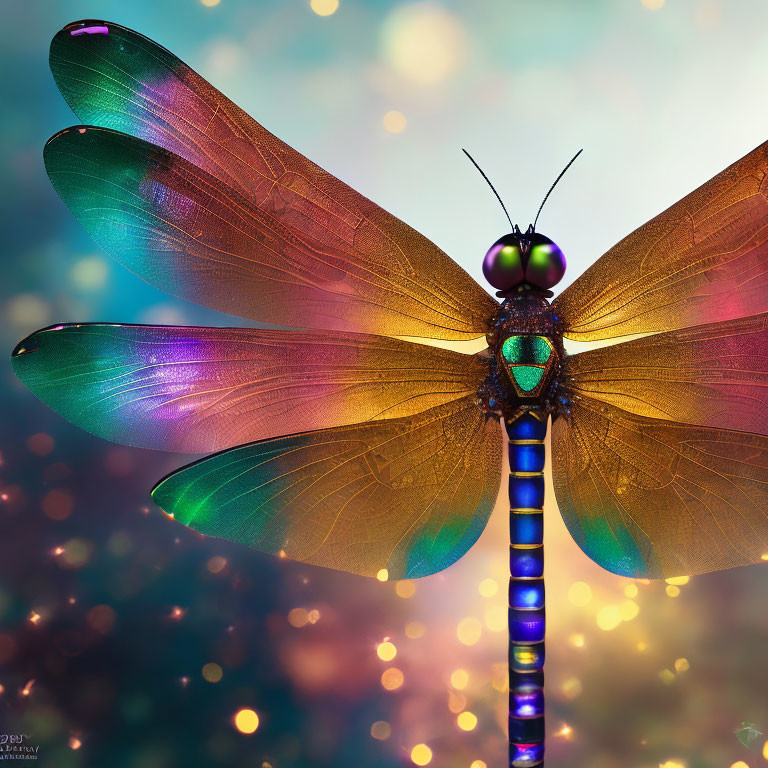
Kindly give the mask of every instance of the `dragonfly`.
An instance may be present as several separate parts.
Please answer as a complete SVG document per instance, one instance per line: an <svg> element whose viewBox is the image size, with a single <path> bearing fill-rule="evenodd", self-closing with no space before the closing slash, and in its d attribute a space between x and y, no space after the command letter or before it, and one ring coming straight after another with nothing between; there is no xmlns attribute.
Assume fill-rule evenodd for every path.
<svg viewBox="0 0 768 768"><path fill-rule="evenodd" d="M768 144L762 145L615 245L554 299L552 289L565 273L565 256L555 242L535 229L514 226L484 254L483 271L495 298L429 240L276 138L170 52L140 34L110 22L87 20L67 25L52 40L50 63L58 87L82 124L57 133L45 146L45 167L56 191L95 241L122 265L169 294L274 328L177 327L94 323L56 325L30 334L12 351L16 375L38 398L74 424L111 441L154 449L211 454L164 477L151 492L155 502L176 520L202 533L307 563L370 577L413 580L445 569L469 551L488 521L505 474L510 511L509 650L509 765L517 768L544 765L545 605L543 530L545 439L551 423L551 470L557 504L573 539L592 560L612 573L631 578L662 579L758 563L768 556ZM484 339L488 346L476 355L434 345ZM604 343L579 354L565 354L563 339Z"/></svg>

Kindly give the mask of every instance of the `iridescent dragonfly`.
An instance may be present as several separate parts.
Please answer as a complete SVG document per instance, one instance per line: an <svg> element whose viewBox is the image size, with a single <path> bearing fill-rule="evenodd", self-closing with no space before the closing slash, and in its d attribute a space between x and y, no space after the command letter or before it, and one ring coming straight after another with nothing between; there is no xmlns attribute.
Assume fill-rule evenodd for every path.
<svg viewBox="0 0 768 768"><path fill-rule="evenodd" d="M86 324L56 326L31 334L13 351L16 374L38 397L74 423L109 440L150 448L215 453L164 478L152 492L158 506L198 531L313 564L370 576L386 571L390 579L419 578L446 568L464 555L481 534L499 493L504 446L509 445L510 551L510 765L522 768L544 762L544 594L542 532L544 438L551 418L553 487L568 529L586 554L609 571L628 577L659 579L757 563L768 551L768 151L764 144L613 247L552 302L550 289L562 276L566 261L555 243L531 227L506 234L486 253L483 271L502 301L493 298L435 245L270 134L171 53L139 34L111 23L88 21L68 25L52 41L51 66L60 90L84 125L54 135L45 148L46 169L58 193L95 240L127 268L173 295L252 320L299 329L293 331ZM404 339L472 340L486 336L488 348L473 356ZM561 339L593 341L630 335L641 337L569 357Z"/></svg>

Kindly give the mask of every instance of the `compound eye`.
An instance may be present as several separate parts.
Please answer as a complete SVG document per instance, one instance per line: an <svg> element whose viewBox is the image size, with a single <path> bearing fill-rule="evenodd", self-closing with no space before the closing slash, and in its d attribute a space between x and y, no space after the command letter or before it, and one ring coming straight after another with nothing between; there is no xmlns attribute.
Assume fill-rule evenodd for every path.
<svg viewBox="0 0 768 768"><path fill-rule="evenodd" d="M519 241L516 237L506 236L496 242L487 252L482 265L483 273L490 284L498 290L503 291L509 290L520 283L524 282L525 278L522 253Z"/></svg>
<svg viewBox="0 0 768 768"><path fill-rule="evenodd" d="M525 280L538 288L549 289L558 283L565 274L566 264L564 254L554 242L542 237L547 242L540 242L532 244L525 270Z"/></svg>

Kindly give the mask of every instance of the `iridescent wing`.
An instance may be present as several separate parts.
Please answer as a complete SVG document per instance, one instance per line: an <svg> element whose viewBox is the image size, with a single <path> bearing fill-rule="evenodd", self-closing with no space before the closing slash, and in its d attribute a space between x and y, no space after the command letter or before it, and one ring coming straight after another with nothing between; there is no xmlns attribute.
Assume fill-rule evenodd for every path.
<svg viewBox="0 0 768 768"><path fill-rule="evenodd" d="M768 311L768 146L762 145L664 212L625 238L604 255L553 302L567 337L584 341L641 333L669 331L711 322L730 320Z"/></svg>
<svg viewBox="0 0 768 768"><path fill-rule="evenodd" d="M51 46L51 67L60 90L81 120L141 137L128 138L103 130L71 130L53 139L45 156L54 185L72 210L106 250L150 282L176 295L251 319L297 327L464 340L482 336L497 305L493 299L433 243L314 164L273 136L168 51L133 31L108 22L77 22L58 32Z"/></svg>
<svg viewBox="0 0 768 768"><path fill-rule="evenodd" d="M290 433L374 420L404 417L476 393L488 369L474 356L383 337L354 334L298 333L248 329L83 324L57 326L34 333L17 346L12 359L17 377L44 402L73 423L101 437L125 444L178 451L205 452Z"/></svg>
<svg viewBox="0 0 768 768"><path fill-rule="evenodd" d="M473 398L466 398L408 417L306 433L244 445L209 457L171 474L153 489L154 502L180 521L205 534L237 541L264 552L284 554L296 560L369 576L386 569L390 578L411 578L429 575L449 566L470 548L484 528L498 494L502 462L502 438L498 421L486 417Z"/></svg>
<svg viewBox="0 0 768 768"><path fill-rule="evenodd" d="M569 415L554 420L552 439L553 475L557 500L570 534L589 557L612 573L638 578L662 578L701 573L760 562L768 552L768 437L743 432L683 424L637 415L587 397L576 396Z"/></svg>
<svg viewBox="0 0 768 768"><path fill-rule="evenodd" d="M636 415L703 426L744 431L768 435L768 313L756 316L659 334L566 357L564 363L563 379L570 391L620 408Z"/></svg>

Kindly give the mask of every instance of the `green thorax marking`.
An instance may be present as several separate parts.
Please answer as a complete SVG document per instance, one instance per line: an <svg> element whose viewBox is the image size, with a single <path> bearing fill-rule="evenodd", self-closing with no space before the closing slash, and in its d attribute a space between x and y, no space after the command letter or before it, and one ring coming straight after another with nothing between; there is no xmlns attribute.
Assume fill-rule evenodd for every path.
<svg viewBox="0 0 768 768"><path fill-rule="evenodd" d="M501 352L508 369L518 386L525 392L530 392L538 386L546 370L546 365L552 354L553 349L550 341L546 337L529 335L518 335L507 338L502 345Z"/></svg>

